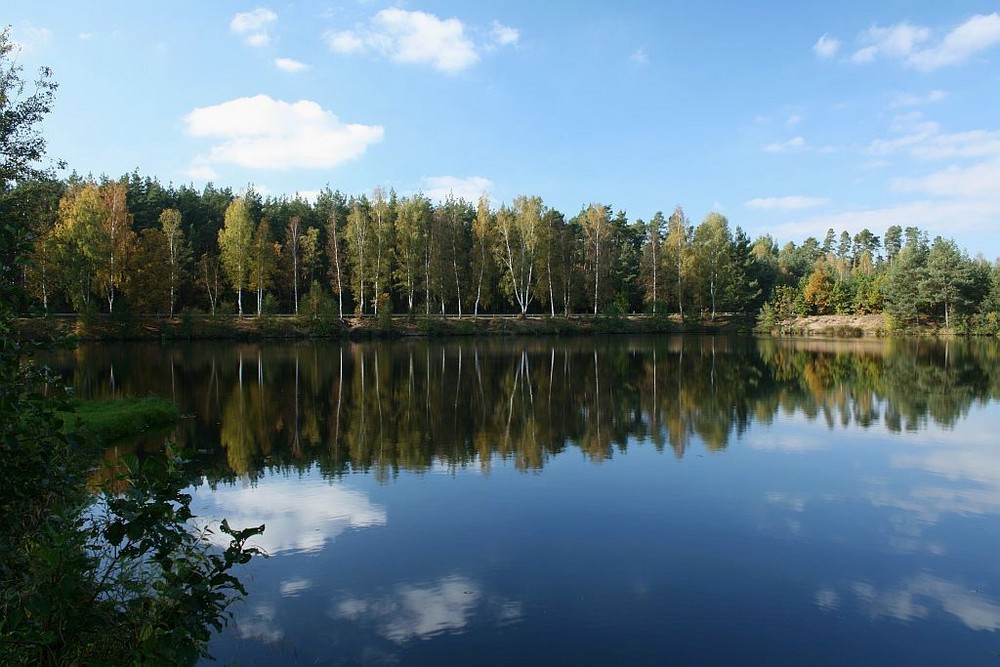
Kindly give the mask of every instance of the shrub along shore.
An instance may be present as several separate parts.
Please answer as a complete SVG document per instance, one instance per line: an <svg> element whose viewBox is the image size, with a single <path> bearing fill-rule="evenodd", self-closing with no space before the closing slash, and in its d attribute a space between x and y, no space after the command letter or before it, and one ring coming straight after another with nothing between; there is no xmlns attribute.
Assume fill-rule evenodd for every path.
<svg viewBox="0 0 1000 667"><path fill-rule="evenodd" d="M686 321L678 317L628 316L526 316L398 316L390 318L354 317L349 318L297 316L271 316L251 317L184 315L172 318L148 316L124 317L99 315L87 317L63 316L23 319L18 322L22 339L39 340L62 336L78 341L123 341L235 340L358 339L455 336L562 335L749 332L753 326L752 320L733 316L719 316L713 319Z"/></svg>
<svg viewBox="0 0 1000 667"><path fill-rule="evenodd" d="M773 335L848 338L899 335L962 335L976 332L953 327L943 328L932 323L904 328L894 326L891 319L881 314L866 315L833 315L793 317L766 323L735 315L719 315L715 318L683 319L677 316L626 315L551 317L546 315L512 316L395 316L391 318L355 317L267 316L255 317L184 315L175 317L141 316L129 317L97 315L87 317L61 316L21 319L17 325L23 340L46 340L60 337L78 341L129 341L258 340L346 339L357 340L415 337L591 335L704 333L748 334L754 332Z"/></svg>

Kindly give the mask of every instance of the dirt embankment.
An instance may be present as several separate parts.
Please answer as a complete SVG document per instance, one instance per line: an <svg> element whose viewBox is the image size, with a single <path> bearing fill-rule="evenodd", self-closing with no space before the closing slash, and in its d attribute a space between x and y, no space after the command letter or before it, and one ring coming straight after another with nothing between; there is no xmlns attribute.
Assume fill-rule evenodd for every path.
<svg viewBox="0 0 1000 667"><path fill-rule="evenodd" d="M870 315L832 315L799 317L784 321L780 325L780 333L788 335L843 337L885 336L889 334L889 328L885 317L879 313Z"/></svg>

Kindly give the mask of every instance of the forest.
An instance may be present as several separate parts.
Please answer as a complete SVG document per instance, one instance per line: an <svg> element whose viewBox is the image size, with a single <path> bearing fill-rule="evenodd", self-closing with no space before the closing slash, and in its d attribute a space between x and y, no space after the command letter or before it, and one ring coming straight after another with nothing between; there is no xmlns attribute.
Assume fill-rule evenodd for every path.
<svg viewBox="0 0 1000 667"><path fill-rule="evenodd" d="M756 318L764 327L796 315L885 313L895 329L925 324L966 332L995 333L1000 329L1000 266L981 257L971 257L951 239L933 238L919 228L890 223L880 236L865 228L856 234L828 229L823 237L782 243L767 234L753 239L715 211L695 225L678 205L667 217L658 211L650 220L634 219L606 204L592 203L571 217L546 205L539 196L521 196L496 206L485 194L475 203L453 197L437 203L420 193L403 196L377 186L371 193L349 195L326 187L315 198L262 196L251 187L240 193L214 186L166 185L137 171L122 177L40 177L16 183L15 209L0 212L31 230L30 258L21 274L22 284L46 313L237 314L241 316L283 314L318 316L518 313L551 315L645 313L703 320L724 313Z"/></svg>

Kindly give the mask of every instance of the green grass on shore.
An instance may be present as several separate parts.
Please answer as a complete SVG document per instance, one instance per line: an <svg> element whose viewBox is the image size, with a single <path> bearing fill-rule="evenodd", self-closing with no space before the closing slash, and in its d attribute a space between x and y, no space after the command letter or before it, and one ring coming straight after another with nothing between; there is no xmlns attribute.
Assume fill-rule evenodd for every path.
<svg viewBox="0 0 1000 667"><path fill-rule="evenodd" d="M101 400L83 400L75 399L69 402L73 412L61 413L64 423L64 431L80 430L98 439L104 444L140 435L149 431L173 425L179 417L179 411L171 401L156 397Z"/></svg>

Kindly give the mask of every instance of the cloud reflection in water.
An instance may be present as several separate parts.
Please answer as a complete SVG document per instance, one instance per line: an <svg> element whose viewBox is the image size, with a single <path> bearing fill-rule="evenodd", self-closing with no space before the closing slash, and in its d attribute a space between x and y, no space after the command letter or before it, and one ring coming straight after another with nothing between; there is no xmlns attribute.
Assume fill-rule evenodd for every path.
<svg viewBox="0 0 1000 667"><path fill-rule="evenodd" d="M910 622L931 617L935 603L943 611L955 617L970 629L976 631L995 631L1000 629L1000 604L978 591L954 582L927 574L922 574L905 580L898 586L880 589L868 582L855 582L845 586L868 616L873 619L891 618L904 622ZM816 605L827 611L834 611L841 606L843 597L830 587L824 587L816 595Z"/></svg>
<svg viewBox="0 0 1000 667"><path fill-rule="evenodd" d="M318 472L305 475L280 479L273 477L254 487L218 486L214 491L205 485L192 490L194 511L200 516L220 518L225 516L231 525L238 527L266 524L265 532L253 542L271 555L287 552L316 552L346 529L387 525L386 508L372 503L364 493L337 483L331 483L318 478ZM217 531L213 537L222 547L227 543L226 536Z"/></svg>
<svg viewBox="0 0 1000 667"><path fill-rule="evenodd" d="M401 645L413 639L428 639L444 633L460 633L471 622L474 612L485 603L498 623L516 622L522 615L520 604L512 601L494 601L486 600L477 584L463 575L449 575L435 582L420 585L400 584L390 593L365 597L351 597L334 602L328 613L334 619L374 625L379 636Z"/></svg>

